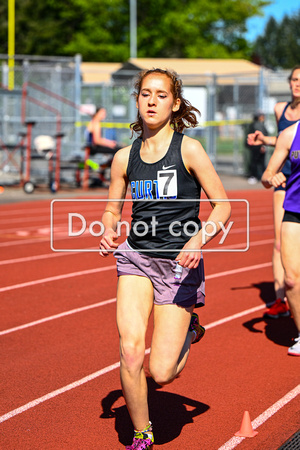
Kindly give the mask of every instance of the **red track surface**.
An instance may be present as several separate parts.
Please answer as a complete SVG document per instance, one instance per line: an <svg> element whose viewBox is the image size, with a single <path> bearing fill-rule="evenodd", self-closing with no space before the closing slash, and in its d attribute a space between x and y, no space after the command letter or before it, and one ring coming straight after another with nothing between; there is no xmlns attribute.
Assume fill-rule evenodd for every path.
<svg viewBox="0 0 300 450"><path fill-rule="evenodd" d="M95 252L52 252L49 241L50 221L50 200L2 205L0 209L0 252L1 281L0 326L1 354L0 449L18 449L88 449L119 450L132 441L132 429L120 388L118 365L118 339L115 321L116 270L114 257L103 259ZM181 376L170 385L162 388L149 379L151 418L154 425L156 443L155 448L217 450L230 441L224 448L268 450L277 448L299 429L299 372L300 358L288 356L287 349L296 330L292 319L264 320L263 315L265 304L274 301L271 260L273 231L272 220L272 192L263 190L228 192L231 198L248 199L250 207L250 247L249 251L205 253L207 304L200 312L201 322L207 329L205 339L193 347L187 365ZM53 215L54 245L55 249L97 247L99 238L85 234L79 239L65 239L67 214L70 210L80 212L91 221L100 219L104 203L73 203L55 202ZM233 205L232 229L223 245L235 249L246 249L246 203L236 201ZM247 409L258 433L254 438L234 438ZM208 204L202 204L203 216L208 212ZM151 324L147 341L150 346ZM219 236L213 242L218 247Z"/></svg>

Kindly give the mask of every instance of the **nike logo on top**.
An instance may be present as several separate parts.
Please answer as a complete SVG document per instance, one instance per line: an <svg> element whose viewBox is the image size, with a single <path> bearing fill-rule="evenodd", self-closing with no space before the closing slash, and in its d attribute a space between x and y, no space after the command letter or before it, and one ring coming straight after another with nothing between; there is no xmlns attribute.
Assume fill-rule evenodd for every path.
<svg viewBox="0 0 300 450"><path fill-rule="evenodd" d="M170 168L175 166L175 164L169 166L165 166L163 165L162 169L165 170L169 169Z"/></svg>

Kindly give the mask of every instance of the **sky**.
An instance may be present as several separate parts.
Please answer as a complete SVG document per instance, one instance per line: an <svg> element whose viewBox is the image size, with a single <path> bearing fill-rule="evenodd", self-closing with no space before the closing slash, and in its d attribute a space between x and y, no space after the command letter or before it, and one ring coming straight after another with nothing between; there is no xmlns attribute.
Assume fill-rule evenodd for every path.
<svg viewBox="0 0 300 450"><path fill-rule="evenodd" d="M263 7L264 17L257 16L253 18L249 19L247 23L248 33L246 33L246 39L252 42L260 35L263 34L266 25L270 17L273 16L277 21L281 21L284 15L290 16L300 10L300 0L273 0L271 5L264 8Z"/></svg>

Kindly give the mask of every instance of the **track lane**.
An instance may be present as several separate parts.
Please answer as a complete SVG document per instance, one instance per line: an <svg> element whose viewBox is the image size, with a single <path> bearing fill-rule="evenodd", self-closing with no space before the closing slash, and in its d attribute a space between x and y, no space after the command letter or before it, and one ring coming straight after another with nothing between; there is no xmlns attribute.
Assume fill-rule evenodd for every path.
<svg viewBox="0 0 300 450"><path fill-rule="evenodd" d="M287 341L282 341L292 320L269 324L260 318L262 313L258 310L249 315L248 320L236 319L231 322L232 328L225 324L208 331L202 345L192 347L192 353L185 372L168 388L158 389L153 387L154 402L152 406L162 424L169 427L167 440L160 423L156 423L157 444L165 449L181 448L195 436L202 448L209 450L216 449L228 439L239 429L243 411L239 411L246 403L252 419L260 415L263 407L268 408L279 399L276 395L292 386L297 367L297 358L286 357ZM121 444L128 443L131 438L131 429L124 429L126 414L123 400L120 394L119 382L116 370L102 377L101 383L95 380L27 412L22 414L22 419L15 417L5 422L4 438L8 448L18 448L17 442L23 442L26 448L94 448L99 442L99 447L107 450L123 448ZM214 283L207 281L208 303L200 313L206 324L212 318L224 317L224 311L240 311L244 305L258 307L263 306L265 299L272 296L272 279L271 266L221 278ZM295 413L299 402L295 400L264 424L265 433L240 444L239 448L262 449L261 443L272 440L274 445L282 439L291 435L296 430ZM212 268L211 274L226 269L242 268L243 264L269 262L272 244L258 245L246 254L227 257L205 253L206 272ZM71 307L77 300L69 296L78 286L78 282L74 284L67 295L70 282L59 281L54 288L50 282L46 285L49 297L59 300L68 295L66 302ZM86 338L87 328L81 335L82 321L73 322L75 315L66 321L68 325L58 332L63 336L67 329L72 336L74 326L80 335L74 344ZM113 417L109 419L99 418L103 411L100 404L109 394L115 397ZM288 424L279 434L266 437L267 432L281 414L281 421L286 418L285 410L290 412ZM251 232L251 239L270 240L270 229ZM81 301L96 290L91 286L94 275L87 277L88 292L80 291ZM18 303L22 290L7 293L13 302ZM216 375L223 374L221 385L225 379L224 391L220 390L219 382L215 383ZM169 408L170 416L160 414L162 401ZM41 345L36 345L47 353L47 338L40 340ZM71 360L75 361L76 345L69 347ZM273 375L266 386L261 386L261 379L266 380L266 373ZM174 418L173 409L183 412L184 418ZM39 329L42 336L49 323L31 329ZM254 370L258 361L271 360ZM247 364L255 348L255 352L251 361L249 374ZM173 416L176 427L165 420ZM234 351L229 367L226 359ZM198 412L194 417L189 413L196 407ZM115 317L105 320L113 326ZM272 388L276 382L280 384L280 390ZM99 402L95 407L95 392L99 397ZM243 341L245 351L238 353ZM279 367L278 374L273 374L273 369ZM65 258L71 265L74 258ZM110 342L106 345L104 337L103 346L110 348ZM233 421L227 421L230 416L237 425L233 427ZM54 296L57 291L61 291L58 299ZM39 309L39 304L34 302L34 309ZM71 363L72 370L76 372L75 364ZM15 429L17 425L18 433L8 432ZM199 367L201 375L201 382L199 385ZM61 366L62 374L67 369ZM245 393L240 391L243 384ZM83 360L84 352L79 359ZM96 339L99 332L97 328Z"/></svg>
<svg viewBox="0 0 300 450"><path fill-rule="evenodd" d="M198 350L202 351L200 356L201 360L201 366L205 367L205 374L201 370L201 385L206 386L210 385L213 378L214 382L214 389L210 393L214 397L220 388L218 387L219 379L216 383L215 378L216 374L220 373L218 371L218 367L216 367L216 360L215 356L218 345L216 345L222 338L223 334L223 326L219 328L218 335L216 336L212 335L212 329L207 336L210 336L206 341L206 346L193 347L193 353ZM252 405L253 399L251 396L253 394L252 387L249 391L249 386L251 386L251 377L255 372L257 377L259 375L257 372L257 364L252 361L251 368L251 373L249 369L249 365L245 368L247 373L247 379L245 379L245 375L237 374L242 379L246 386L245 385L242 391L243 395L236 398L243 398L245 402L250 401ZM195 368L192 368L192 372L187 375L190 381L188 389L189 389L189 396L186 397L191 401L199 396L199 381L197 378L193 381L194 376L199 376L198 371L195 375ZM228 364L235 363L237 356L236 352L232 352L232 348L230 346L226 351L226 346L229 343L225 343L225 345L221 346L223 356L219 361L222 367L225 363L224 356ZM222 391L222 396L219 397L218 410L221 414L223 408L228 407L228 403L229 399L232 403L232 397L236 397L237 395L236 391L233 393L229 391L227 386L227 392L225 395L225 390ZM246 346L244 345L244 355L238 355L238 360L244 359L244 361L248 359L246 353L253 343L248 342ZM228 334L226 327L233 325L231 324L225 324L225 335ZM214 365L213 373L211 373L211 370L206 370L208 365L211 369ZM266 349L265 342L262 342L262 350ZM265 367L268 369L272 368L272 361L271 361L269 366ZM270 350L274 350L274 346L270 344ZM291 362L296 359L290 358L286 359ZM181 397L184 393L184 389L187 386L184 386L181 395ZM236 330L234 334L236 334L239 339L239 334ZM222 379L222 384L224 381L228 382L228 379ZM195 361L196 356L194 354L192 361ZM174 382L177 383L180 379L185 377L181 377ZM205 390L204 398L206 398L207 391ZM206 424L201 423L201 429ZM245 400L246 390L247 392L247 400ZM195 393L193 386L197 387ZM225 420L221 415L220 420ZM218 448L216 447L209 447L209 446L205 448ZM178 388L179 392L181 392L181 388ZM170 445L170 447L166 446L166 448L172 448ZM220 429L217 430L221 433ZM223 368L223 374L224 372L224 366ZM203 401L201 398L201 404ZM209 423L208 426L212 426ZM214 361L214 364L211 362ZM216 413L214 410L214 414Z"/></svg>

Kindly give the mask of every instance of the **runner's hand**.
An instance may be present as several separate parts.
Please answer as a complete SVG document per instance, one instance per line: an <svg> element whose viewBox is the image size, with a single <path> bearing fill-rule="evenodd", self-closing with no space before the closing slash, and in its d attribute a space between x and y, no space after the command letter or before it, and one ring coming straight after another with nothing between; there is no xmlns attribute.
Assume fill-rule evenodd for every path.
<svg viewBox="0 0 300 450"><path fill-rule="evenodd" d="M278 173L271 177L268 181L270 185L275 187L276 188L280 186L281 186L285 188L286 186L286 179L285 175L281 172Z"/></svg>
<svg viewBox="0 0 300 450"><path fill-rule="evenodd" d="M117 233L113 230L109 229L104 232L104 233L100 242L100 255L105 257L106 256L107 256L113 251L118 248L119 244L116 241L118 237Z"/></svg>
<svg viewBox="0 0 300 450"><path fill-rule="evenodd" d="M200 251L201 246L199 244L199 238L195 236L194 236L186 243L181 251L177 256L175 259L176 262L177 260L182 267L186 267L190 269L195 268L197 268L201 259L201 249Z"/></svg>
<svg viewBox="0 0 300 450"><path fill-rule="evenodd" d="M253 133L248 134L247 139L247 143L248 145L253 146L264 145L265 143L264 139L265 137L262 132L257 130Z"/></svg>

